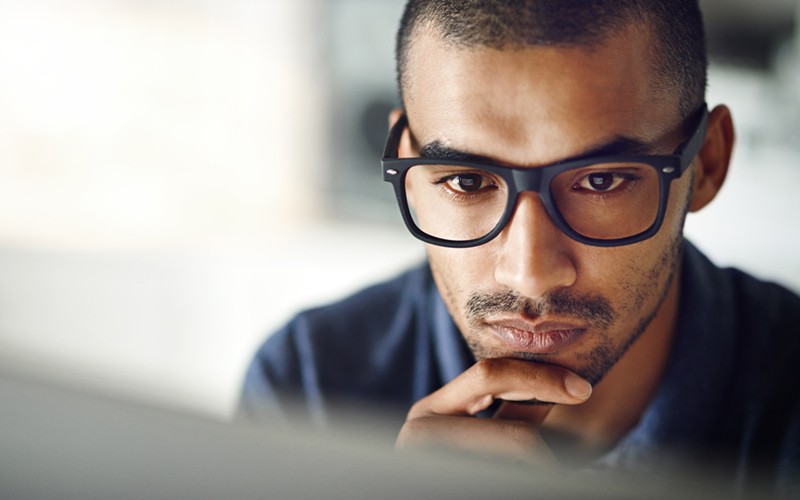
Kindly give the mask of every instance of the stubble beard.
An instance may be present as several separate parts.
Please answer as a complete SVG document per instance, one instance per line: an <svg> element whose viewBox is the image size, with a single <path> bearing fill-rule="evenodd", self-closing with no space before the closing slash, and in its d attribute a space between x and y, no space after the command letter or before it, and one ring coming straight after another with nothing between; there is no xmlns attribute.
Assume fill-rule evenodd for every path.
<svg viewBox="0 0 800 500"><path fill-rule="evenodd" d="M537 300L530 300L515 292L475 292L468 299L465 308L468 331L464 336L470 349L477 360L489 358L510 357L531 361L550 363L555 355L524 352L498 352L482 344L480 340L486 336L486 319L499 313L518 314L534 317L550 314L577 319L592 326L593 332L586 332L598 338L591 350L575 353L575 359L579 366L570 367L593 385L601 381L606 374L641 336L650 324L666 298L674 279L682 251L683 236L679 233L665 249L654 265L643 273L648 277L641 282L624 284L623 288L630 289L629 300L615 310L608 299L601 295L574 295L565 290L556 290ZM623 341L615 345L612 332L623 319L640 311L642 306L654 295L658 296L655 303L623 337ZM652 285L666 274L662 288L654 290Z"/></svg>

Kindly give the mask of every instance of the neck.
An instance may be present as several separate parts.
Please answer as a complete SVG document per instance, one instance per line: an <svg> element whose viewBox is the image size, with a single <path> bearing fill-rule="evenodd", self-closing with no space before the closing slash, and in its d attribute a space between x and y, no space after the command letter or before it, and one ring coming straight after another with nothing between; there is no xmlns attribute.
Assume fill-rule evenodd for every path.
<svg viewBox="0 0 800 500"><path fill-rule="evenodd" d="M577 406L557 405L549 414L542 427L543 435L552 442L552 446L557 449L563 444L565 451L578 457L592 458L610 449L638 422L655 393L660 381L670 353L677 315L679 298L679 266L663 301L652 320L641 336L594 388L591 398L586 403Z"/></svg>

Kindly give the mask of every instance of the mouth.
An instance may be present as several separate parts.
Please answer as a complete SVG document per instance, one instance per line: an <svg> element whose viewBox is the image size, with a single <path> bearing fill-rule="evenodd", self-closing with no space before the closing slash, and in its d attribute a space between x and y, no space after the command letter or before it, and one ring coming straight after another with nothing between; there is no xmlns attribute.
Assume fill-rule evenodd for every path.
<svg viewBox="0 0 800 500"><path fill-rule="evenodd" d="M587 326L561 322L532 322L521 320L499 320L501 321L490 322L488 326L495 337L507 347L515 351L539 354L552 354L563 350L571 344L575 343L587 330Z"/></svg>

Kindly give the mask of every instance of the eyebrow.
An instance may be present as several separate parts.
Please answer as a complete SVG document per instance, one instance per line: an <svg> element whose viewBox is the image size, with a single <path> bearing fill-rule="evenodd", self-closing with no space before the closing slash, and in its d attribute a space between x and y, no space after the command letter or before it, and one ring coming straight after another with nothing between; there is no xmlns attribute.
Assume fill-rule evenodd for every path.
<svg viewBox="0 0 800 500"><path fill-rule="evenodd" d="M577 155L562 159L555 163L571 161L600 156L631 156L651 154L654 148L651 144L633 138L622 136L617 136L609 142L591 147ZM485 156L470 153L446 146L439 139L420 147L420 158L495 164L498 162Z"/></svg>

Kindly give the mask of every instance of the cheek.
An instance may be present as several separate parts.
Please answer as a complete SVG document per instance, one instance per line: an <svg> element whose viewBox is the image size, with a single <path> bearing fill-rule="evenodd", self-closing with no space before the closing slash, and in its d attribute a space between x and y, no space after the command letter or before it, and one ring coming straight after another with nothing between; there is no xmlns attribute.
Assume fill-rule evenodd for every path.
<svg viewBox="0 0 800 500"><path fill-rule="evenodd" d="M464 249L454 249L429 245L426 249L434 279L446 303L452 312L460 310L466 302L469 295L474 292L481 290L494 289L493 280L495 261L493 253L488 249L489 245Z"/></svg>
<svg viewBox="0 0 800 500"><path fill-rule="evenodd" d="M690 199L689 195L692 179L691 170L672 184L664 221L658 233L650 239L630 246L614 247L608 249L592 247L587 247L587 251L582 252L581 266L582 286L605 292L602 293L623 308L638 309L649 299L659 294L665 285L677 257L676 251L682 239L682 230Z"/></svg>
<svg viewBox="0 0 800 500"><path fill-rule="evenodd" d="M638 275L642 264L642 255L638 252L633 252L631 247L614 247L608 248L586 247L579 262L578 277L575 287L583 293L595 293L603 296L613 304L616 310L623 301L630 288L630 278Z"/></svg>
<svg viewBox="0 0 800 500"><path fill-rule="evenodd" d="M581 279L578 285L580 290L601 295L607 299L618 314L619 321L627 327L630 322L638 322L642 314L656 306L668 283L671 272L674 266L674 251L675 241L674 234L662 230L654 237L634 245L604 249L592 249L583 253Z"/></svg>

